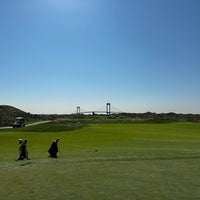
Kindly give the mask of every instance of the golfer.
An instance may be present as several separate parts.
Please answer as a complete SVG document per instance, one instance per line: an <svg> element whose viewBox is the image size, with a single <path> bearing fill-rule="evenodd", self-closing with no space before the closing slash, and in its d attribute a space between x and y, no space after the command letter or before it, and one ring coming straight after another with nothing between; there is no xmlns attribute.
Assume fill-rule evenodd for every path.
<svg viewBox="0 0 200 200"><path fill-rule="evenodd" d="M28 155L27 146L26 148L27 140L25 139L20 139L18 140L20 145L19 150L19 156L17 160L22 160L26 159L29 160L30 158Z"/></svg>
<svg viewBox="0 0 200 200"><path fill-rule="evenodd" d="M56 139L55 141L54 139L48 151L48 153L51 155L48 157L57 158L58 148L58 144L57 144L59 140L60 139Z"/></svg>

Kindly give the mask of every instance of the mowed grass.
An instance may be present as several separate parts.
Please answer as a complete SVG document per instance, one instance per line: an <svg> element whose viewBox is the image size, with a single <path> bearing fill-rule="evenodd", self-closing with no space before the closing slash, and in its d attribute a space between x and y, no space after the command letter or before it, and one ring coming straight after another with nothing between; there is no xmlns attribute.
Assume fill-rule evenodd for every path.
<svg viewBox="0 0 200 200"><path fill-rule="evenodd" d="M151 123L115 124L92 124L73 130L68 124L50 123L33 127L29 127L20 129L0 130L0 195L3 200L13 199L18 200L33 200L37 199L60 200L66 199L101 200L112 199L119 200L136 200L180 199L187 200L200 199L200 123L160 123L155 124ZM18 155L18 138L24 138L28 139L28 150L32 160L15 161ZM52 140L60 137L58 159L50 159L47 152Z"/></svg>

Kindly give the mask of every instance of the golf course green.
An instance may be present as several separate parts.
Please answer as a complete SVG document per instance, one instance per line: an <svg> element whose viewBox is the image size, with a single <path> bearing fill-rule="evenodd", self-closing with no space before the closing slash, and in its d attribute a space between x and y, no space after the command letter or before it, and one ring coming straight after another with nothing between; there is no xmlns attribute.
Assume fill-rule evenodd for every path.
<svg viewBox="0 0 200 200"><path fill-rule="evenodd" d="M84 125L77 122L72 125L67 122L60 123L52 122L31 127L0 130L0 195L2 200L40 200L44 199L53 200L105 200L109 199L118 200L195 200L200 199L200 123L184 122L168 123L91 123ZM27 147L31 160L15 161L19 154L19 149L18 138L28 139ZM59 150L57 159L49 158L47 152L53 139L60 139L58 144Z"/></svg>

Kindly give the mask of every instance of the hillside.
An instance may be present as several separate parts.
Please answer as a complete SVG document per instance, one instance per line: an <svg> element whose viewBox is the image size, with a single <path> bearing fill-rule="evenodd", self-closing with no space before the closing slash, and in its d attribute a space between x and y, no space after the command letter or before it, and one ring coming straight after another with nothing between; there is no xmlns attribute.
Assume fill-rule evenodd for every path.
<svg viewBox="0 0 200 200"><path fill-rule="evenodd" d="M23 111L19 109L12 106L6 105L0 105L0 126L7 126L12 125L13 122L15 118L19 116L24 117L27 119L35 119L36 117L36 115L33 115L29 113Z"/></svg>

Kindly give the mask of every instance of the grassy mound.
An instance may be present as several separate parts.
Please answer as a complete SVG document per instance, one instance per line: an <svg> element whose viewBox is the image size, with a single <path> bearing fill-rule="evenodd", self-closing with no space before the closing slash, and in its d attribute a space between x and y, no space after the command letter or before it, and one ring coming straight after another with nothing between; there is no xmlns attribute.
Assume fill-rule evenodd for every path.
<svg viewBox="0 0 200 200"><path fill-rule="evenodd" d="M82 128L86 126L86 124L85 123L77 122L59 122L53 121L55 122L52 122L41 124L34 126L30 126L19 128L12 129L12 132L57 132L70 131ZM0 128L0 132L4 131L5 132L10 132L10 130L8 129L1 130Z"/></svg>

